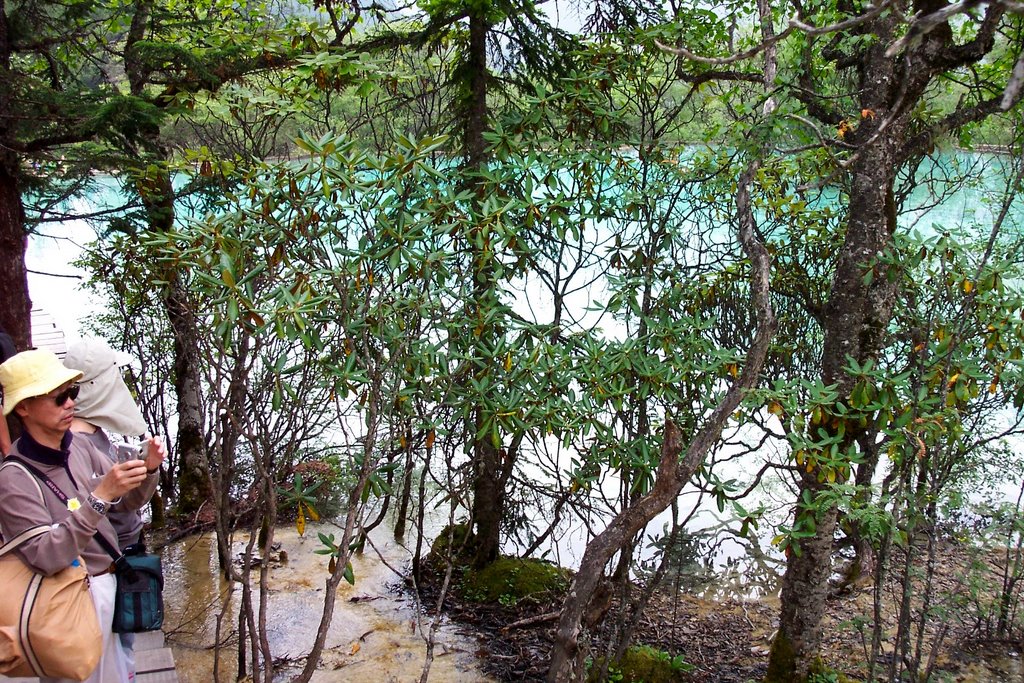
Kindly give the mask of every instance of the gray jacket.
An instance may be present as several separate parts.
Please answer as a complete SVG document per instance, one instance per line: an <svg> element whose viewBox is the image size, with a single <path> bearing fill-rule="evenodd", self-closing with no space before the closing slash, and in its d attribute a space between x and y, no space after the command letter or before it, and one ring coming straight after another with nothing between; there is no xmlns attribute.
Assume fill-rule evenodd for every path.
<svg viewBox="0 0 1024 683"><path fill-rule="evenodd" d="M87 501L88 494L97 487L103 476L114 465L109 459L82 439L74 439L70 431L65 434L60 451L40 445L26 432L12 445L12 454L20 456L49 477L69 498L78 500L66 505L32 474L13 464L0 465L0 534L9 539L27 529L44 524L51 525L51 532L26 541L15 551L30 568L44 575L51 575L71 564L80 554L90 574L99 574L109 570L112 558L93 537L98 530L112 546L117 547L117 536L109 520L91 507ZM148 476L140 487L125 495L114 508L120 510L133 510L142 507L154 493L159 478L155 473Z"/></svg>

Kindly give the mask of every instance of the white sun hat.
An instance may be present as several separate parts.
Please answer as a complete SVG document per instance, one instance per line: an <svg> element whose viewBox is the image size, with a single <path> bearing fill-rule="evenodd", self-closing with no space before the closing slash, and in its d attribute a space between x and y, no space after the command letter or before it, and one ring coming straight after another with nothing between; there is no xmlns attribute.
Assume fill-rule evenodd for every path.
<svg viewBox="0 0 1024 683"><path fill-rule="evenodd" d="M121 374L121 368L132 363L131 355L114 351L105 341L98 339L86 339L69 346L64 359L64 365L81 371L80 392L75 404L75 416L115 434L130 436L139 436L148 430L145 420Z"/></svg>

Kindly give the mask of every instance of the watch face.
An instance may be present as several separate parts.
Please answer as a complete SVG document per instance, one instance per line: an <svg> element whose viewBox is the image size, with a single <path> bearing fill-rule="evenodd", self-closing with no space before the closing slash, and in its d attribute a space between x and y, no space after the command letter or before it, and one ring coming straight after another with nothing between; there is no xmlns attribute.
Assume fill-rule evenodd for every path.
<svg viewBox="0 0 1024 683"><path fill-rule="evenodd" d="M96 498L90 495L89 498L89 502L92 508L101 514L106 514L107 510L107 505Z"/></svg>

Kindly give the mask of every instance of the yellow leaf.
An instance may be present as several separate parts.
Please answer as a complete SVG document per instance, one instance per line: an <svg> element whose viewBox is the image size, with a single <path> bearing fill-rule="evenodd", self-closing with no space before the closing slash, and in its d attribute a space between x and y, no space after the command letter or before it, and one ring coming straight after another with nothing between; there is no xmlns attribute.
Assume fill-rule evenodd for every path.
<svg viewBox="0 0 1024 683"><path fill-rule="evenodd" d="M355 642L352 646L350 653L350 655L354 655L356 654L360 651L361 647L359 642Z"/></svg>
<svg viewBox="0 0 1024 683"><path fill-rule="evenodd" d="M777 402L773 401L769 403L768 409L769 413L777 416L781 416L784 414L784 410L782 406Z"/></svg>
<svg viewBox="0 0 1024 683"><path fill-rule="evenodd" d="M308 513L311 520L315 522L319 521L319 514L311 505L310 507L307 503L306 508Z"/></svg>
<svg viewBox="0 0 1024 683"><path fill-rule="evenodd" d="M296 520L296 526L297 532L300 536L304 536L305 526L305 517L303 509L304 505L300 502L298 505L298 514Z"/></svg>
<svg viewBox="0 0 1024 683"><path fill-rule="evenodd" d="M963 284L963 288L965 293L969 293L973 290L974 286L973 283L969 280L965 280Z"/></svg>
<svg viewBox="0 0 1024 683"><path fill-rule="evenodd" d="M506 353L504 364L504 368L506 372L510 371L512 367L512 359L510 351Z"/></svg>

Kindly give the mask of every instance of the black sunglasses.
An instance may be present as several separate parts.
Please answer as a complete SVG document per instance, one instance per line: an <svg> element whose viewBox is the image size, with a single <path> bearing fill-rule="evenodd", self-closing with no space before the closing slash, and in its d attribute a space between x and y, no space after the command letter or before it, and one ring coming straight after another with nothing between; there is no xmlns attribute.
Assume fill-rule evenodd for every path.
<svg viewBox="0 0 1024 683"><path fill-rule="evenodd" d="M59 394L52 396L46 395L52 398L58 407L62 407L68 400L68 399L75 400L79 394L80 388L77 384L69 387L60 392Z"/></svg>

